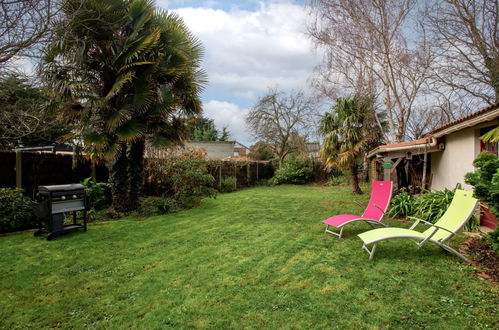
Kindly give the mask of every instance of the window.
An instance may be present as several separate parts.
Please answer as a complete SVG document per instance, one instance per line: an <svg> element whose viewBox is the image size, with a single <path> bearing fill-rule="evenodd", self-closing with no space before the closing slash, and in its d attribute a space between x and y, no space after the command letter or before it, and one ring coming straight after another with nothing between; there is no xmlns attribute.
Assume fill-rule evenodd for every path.
<svg viewBox="0 0 499 330"><path fill-rule="evenodd" d="M480 150L481 152L485 151L498 155L499 143L499 142L487 142L480 141ZM480 129L480 136L482 136L493 129L497 127L498 126L490 126L492 127L488 127Z"/></svg>

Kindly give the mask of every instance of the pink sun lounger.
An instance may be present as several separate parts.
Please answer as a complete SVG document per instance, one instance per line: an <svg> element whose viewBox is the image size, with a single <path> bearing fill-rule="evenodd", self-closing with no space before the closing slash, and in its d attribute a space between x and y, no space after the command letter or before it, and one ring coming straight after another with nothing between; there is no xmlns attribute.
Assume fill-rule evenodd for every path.
<svg viewBox="0 0 499 330"><path fill-rule="evenodd" d="M391 181L374 181L372 185L371 197L368 205L364 212L361 216L350 214L343 214L331 217L323 221L326 226L325 232L335 235L341 238L343 231L343 226L349 223L357 221L364 221L371 225L376 225L387 226L381 222L381 221L390 203L393 185ZM329 226L340 228L340 232L336 232L329 230Z"/></svg>

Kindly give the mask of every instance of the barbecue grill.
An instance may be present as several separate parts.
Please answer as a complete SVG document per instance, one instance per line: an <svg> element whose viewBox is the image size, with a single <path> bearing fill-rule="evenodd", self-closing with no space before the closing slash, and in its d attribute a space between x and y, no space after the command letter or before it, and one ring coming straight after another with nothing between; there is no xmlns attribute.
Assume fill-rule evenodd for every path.
<svg viewBox="0 0 499 330"><path fill-rule="evenodd" d="M37 201L34 205L34 212L38 221L38 229L33 235L39 236L47 232L47 239L50 240L62 233L82 228L85 232L87 228L87 200L84 186L80 184L69 184L65 185L38 186ZM65 214L72 212L73 222L70 224L64 224ZM77 223L77 211L82 211L83 215L83 224Z"/></svg>

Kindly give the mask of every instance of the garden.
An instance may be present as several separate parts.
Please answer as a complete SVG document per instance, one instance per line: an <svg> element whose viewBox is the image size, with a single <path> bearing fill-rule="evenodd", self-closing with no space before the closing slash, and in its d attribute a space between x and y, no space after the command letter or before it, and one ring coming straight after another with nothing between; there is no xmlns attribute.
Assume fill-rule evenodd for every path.
<svg viewBox="0 0 499 330"><path fill-rule="evenodd" d="M481 92L468 93L477 73L492 72L490 59L473 58L471 77L462 87L441 65L464 62L459 54L489 47L489 43L475 40L480 35L473 23L498 20L488 1L478 10L468 11L470 4L457 2L434 3L441 11L427 10L419 23L415 5L361 2L310 2L309 37L327 54L310 83L315 92L269 87L266 93L250 89L238 94L252 96L253 107L206 98L208 62L203 44L178 13L148 0L66 0L58 1L32 0L2 4L0 11L6 19L0 26L0 185L0 328L233 328L498 329L499 230L480 233L480 213L499 216L499 140L497 90L494 77L480 78ZM429 168L442 152L453 152L449 127L462 124L472 131L473 141L483 152L468 159L470 173L455 175L441 190L428 190L439 172ZM445 40L444 52L433 60L413 46L419 32L400 27L429 23L433 41ZM244 122L254 144L248 148L233 139L233 132L205 116L215 104L217 116ZM464 51L446 50L456 30L474 32ZM28 58L36 62L37 69L25 76L18 64ZM491 105L471 114L460 98L469 93L468 107L485 102ZM361 43L380 37L369 31L394 31L380 42ZM253 63L265 63L264 57L245 63L242 57L238 66L253 69ZM473 17L456 17L454 11L482 13ZM420 86L435 86L439 97L433 97ZM189 148L195 142L216 146L205 149ZM431 83L435 71L449 75ZM344 223L329 222L336 215L348 218ZM430 99L437 103L422 108L415 105ZM237 116L222 107L235 106ZM406 23L406 17L414 17L418 24ZM376 225L389 227L368 233ZM432 12L446 13L440 21ZM430 135L440 127L442 135ZM75 219L86 219L82 226Z"/></svg>
<svg viewBox="0 0 499 330"><path fill-rule="evenodd" d="M251 327L334 328L429 328L495 328L497 324L497 287L475 275L477 270L435 246L425 246L419 250L410 240L391 240L380 247L376 259L370 262L361 247L361 242L356 235L370 228L364 223L357 223L348 228L341 240L324 233L323 219L338 213L358 213L360 209L356 202L366 205L367 194L353 197L348 186L284 185L267 187L256 187L220 195L215 199L205 199L199 207L171 214L145 218L132 216L116 221L90 223L88 233L76 232L48 243L42 239L34 239L31 231L0 238L2 279L0 286L0 323L7 328L43 327L182 328L190 327L235 328ZM391 218L387 223L394 226L406 226ZM456 247L465 237L460 235L451 244Z"/></svg>

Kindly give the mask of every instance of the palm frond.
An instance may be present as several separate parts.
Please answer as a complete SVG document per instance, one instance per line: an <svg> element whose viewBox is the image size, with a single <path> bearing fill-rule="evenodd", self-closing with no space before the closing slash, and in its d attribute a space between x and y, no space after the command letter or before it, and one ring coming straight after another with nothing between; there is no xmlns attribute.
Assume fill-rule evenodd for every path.
<svg viewBox="0 0 499 330"><path fill-rule="evenodd" d="M106 100L109 100L115 96L120 92L124 85L131 82L133 77L133 72L130 71L123 74L119 75L110 90L105 97Z"/></svg>
<svg viewBox="0 0 499 330"><path fill-rule="evenodd" d="M145 130L146 129L143 124L136 120L132 119L125 122L118 127L115 132L120 141L130 142L135 140L143 136L144 136Z"/></svg>
<svg viewBox="0 0 499 330"><path fill-rule="evenodd" d="M497 127L480 137L481 140L485 142L492 142L490 143L498 142L499 140L499 126Z"/></svg>

